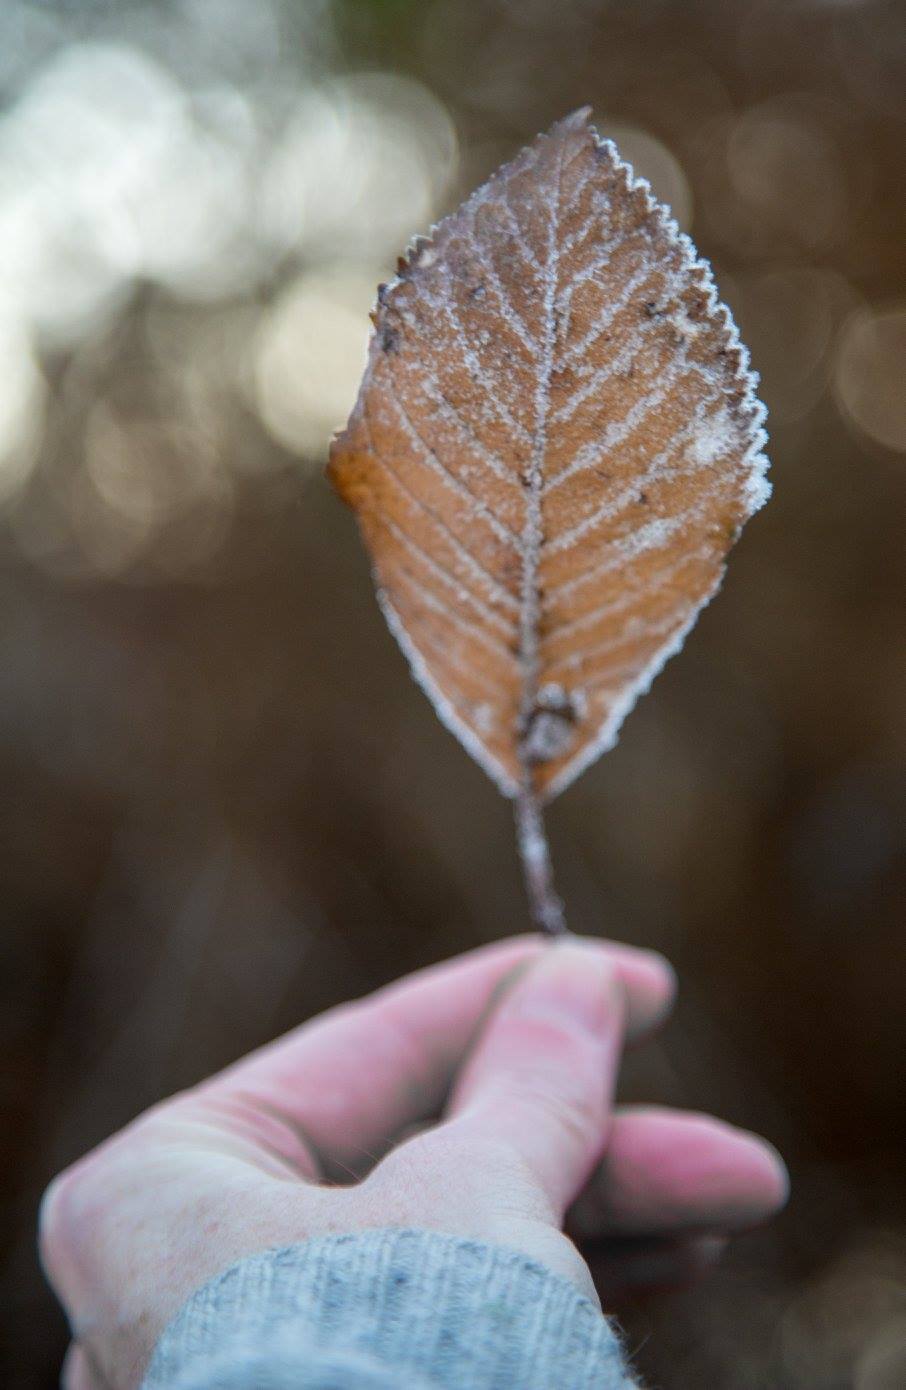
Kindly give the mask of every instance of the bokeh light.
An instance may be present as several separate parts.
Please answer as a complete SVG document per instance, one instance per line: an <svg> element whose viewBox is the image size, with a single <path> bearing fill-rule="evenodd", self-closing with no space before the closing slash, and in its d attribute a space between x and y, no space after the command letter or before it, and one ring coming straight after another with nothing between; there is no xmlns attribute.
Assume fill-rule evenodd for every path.
<svg viewBox="0 0 906 1390"><path fill-rule="evenodd" d="M154 33L155 43L109 38L63 43L40 63L0 121L0 261L7 271L0 297L0 358L10 363L0 386L0 502L20 495L38 461L45 393L40 354L73 354L76 378L80 351L113 338L141 292L155 368L170 384L174 416L157 425L158 400L139 418L100 399L85 416L83 462L54 501L56 544L46 547L47 521L26 506L15 515L13 531L33 560L43 555L56 571L172 575L174 522L190 513L195 518L195 568L202 571L228 532L233 484L215 417L240 399L253 408L274 440L304 460L322 459L331 431L345 421L360 374L375 287L406 242L434 220L457 173L458 141L449 112L422 82L398 73L329 74L301 53L302 69L265 85L255 64L279 64L273 25L285 6L269 3L254 22L225 0L185 6L182 50L171 35ZM234 50L208 48L205 14L213 26L234 25L255 63L244 73ZM325 7L307 7L307 22L329 28ZM207 305L204 322L190 308ZM240 324L241 346L229 330Z"/></svg>
<svg viewBox="0 0 906 1390"><path fill-rule="evenodd" d="M309 89L296 106L270 156L263 180L261 208L262 230L279 246L296 248L314 257L334 257L338 250L351 259L394 258L418 228L427 229L456 173L457 141L450 117L437 99L419 83L389 74L368 74L335 80Z"/></svg>
<svg viewBox="0 0 906 1390"><path fill-rule="evenodd" d="M767 102L745 112L733 125L726 151L731 182L750 214L771 232L811 251L822 249L838 235L847 197L845 179L830 130L789 110L782 104Z"/></svg>
<svg viewBox="0 0 906 1390"><path fill-rule="evenodd" d="M852 316L843 329L835 366L834 379L838 398L848 418L870 437L891 450L906 452L906 305L900 304L873 310L863 309Z"/></svg>
<svg viewBox="0 0 906 1390"><path fill-rule="evenodd" d="M281 445L313 460L323 460L331 433L344 424L355 398L364 365L370 328L369 313L374 301L376 273L358 269L327 268L305 274L287 288L261 323L254 349L255 400L265 425Z"/></svg>
<svg viewBox="0 0 906 1390"><path fill-rule="evenodd" d="M28 330L11 316L4 322L0 321L0 505L6 497L14 496L25 483L38 457L46 398L46 382L35 355Z"/></svg>

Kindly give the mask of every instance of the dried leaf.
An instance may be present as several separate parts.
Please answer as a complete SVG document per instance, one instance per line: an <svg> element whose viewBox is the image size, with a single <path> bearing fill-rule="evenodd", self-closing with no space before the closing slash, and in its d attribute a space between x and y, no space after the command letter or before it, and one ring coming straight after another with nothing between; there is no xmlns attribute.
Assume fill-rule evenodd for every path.
<svg viewBox="0 0 906 1390"><path fill-rule="evenodd" d="M366 373L349 424L332 445L330 474L339 492L358 513L387 620L439 714L506 795L519 800L524 858L548 872L538 804L558 793L613 742L628 711L684 637L721 581L727 552L746 519L766 500L763 417L746 356L727 309L718 303L708 267L609 142L599 140L582 110L541 135L402 259L396 281L380 289Z"/></svg>

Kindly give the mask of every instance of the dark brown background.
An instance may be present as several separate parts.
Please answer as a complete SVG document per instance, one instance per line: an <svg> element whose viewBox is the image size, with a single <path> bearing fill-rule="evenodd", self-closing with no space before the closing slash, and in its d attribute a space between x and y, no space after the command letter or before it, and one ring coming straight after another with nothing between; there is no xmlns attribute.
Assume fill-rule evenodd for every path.
<svg viewBox="0 0 906 1390"><path fill-rule="evenodd" d="M396 229L402 196L380 165L341 227L276 246L255 241L256 174L300 98L336 73L410 74L428 89L378 84L370 109L448 122L459 152L443 180L400 156L436 218L534 131L586 101L663 194L692 207L687 222L734 308L765 384L775 496L738 545L724 590L627 724L620 744L550 814L554 853L573 928L664 949L682 976L676 1021L628 1067L625 1093L710 1109L768 1134L790 1158L792 1205L773 1229L744 1238L708 1284L624 1310L630 1345L654 1386L886 1390L906 1384L906 1126L903 1121L906 645L903 634L906 563L906 15L901 4L854 0L538 0L396 3L6 4L0 17L0 258L8 209L41 175L43 219L61 213L30 301L8 258L0 266L35 326L17 455L7 468L0 547L1 989L3 1385L53 1386L65 1331L33 1261L35 1203L52 1173L149 1103L334 1001L525 924L508 808L434 717L379 619L354 525L320 476L328 429L317 408L284 429L295 387L268 407L274 316L298 287L335 275L363 321L362 282L373 285L411 228ZM101 235L66 183L49 182L38 154L9 155L9 132L48 74L98 40L153 63L201 108L211 87L234 94L255 128L241 197L212 218L236 217L218 286L204 282L202 245L176 278L158 272L155 245L84 311L65 309L73 256L94 257ZM318 319L289 316L301 370L320 352ZM337 177L326 144L306 174L315 197ZM148 192L132 197L129 214L142 226ZM388 214L368 244L373 209Z"/></svg>

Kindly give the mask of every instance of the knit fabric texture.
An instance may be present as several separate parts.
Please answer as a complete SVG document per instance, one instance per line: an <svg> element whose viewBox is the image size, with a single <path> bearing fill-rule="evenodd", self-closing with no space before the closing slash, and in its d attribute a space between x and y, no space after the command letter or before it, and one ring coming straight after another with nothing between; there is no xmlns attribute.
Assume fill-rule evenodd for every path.
<svg viewBox="0 0 906 1390"><path fill-rule="evenodd" d="M616 1334L597 1308L568 1281L517 1251L429 1231L390 1229L321 1238L251 1256L232 1266L191 1297L160 1339L141 1390L413 1390L639 1390L627 1367Z"/></svg>

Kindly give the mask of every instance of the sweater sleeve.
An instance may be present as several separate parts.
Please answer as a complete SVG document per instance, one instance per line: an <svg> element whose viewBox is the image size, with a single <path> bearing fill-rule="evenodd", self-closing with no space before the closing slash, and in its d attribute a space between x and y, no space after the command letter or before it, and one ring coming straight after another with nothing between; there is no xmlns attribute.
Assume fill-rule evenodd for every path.
<svg viewBox="0 0 906 1390"><path fill-rule="evenodd" d="M517 1251L429 1231L390 1229L321 1238L253 1255L232 1266L192 1296L160 1339L141 1390L399 1390L551 1390L637 1390L611 1325L573 1285Z"/></svg>

